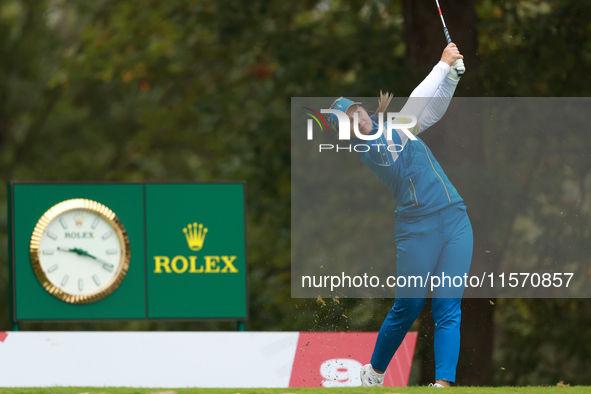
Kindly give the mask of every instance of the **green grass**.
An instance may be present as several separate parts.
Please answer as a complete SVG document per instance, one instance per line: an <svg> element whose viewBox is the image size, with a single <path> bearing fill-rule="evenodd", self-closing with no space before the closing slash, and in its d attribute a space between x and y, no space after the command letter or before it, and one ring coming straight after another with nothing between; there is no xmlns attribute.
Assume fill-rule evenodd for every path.
<svg viewBox="0 0 591 394"><path fill-rule="evenodd" d="M432 394L436 389L427 387L383 388L305 388L270 389L202 389L198 388L190 389L149 389L127 388L95 388L56 387L52 388L0 388L0 394L67 394L90 393L135 394L146 394L154 392L171 390L181 394L284 394L288 393L299 394L404 394ZM444 393L471 394L538 394L568 394L591 393L591 386L559 387L555 386L537 387L531 387L456 387L445 389Z"/></svg>

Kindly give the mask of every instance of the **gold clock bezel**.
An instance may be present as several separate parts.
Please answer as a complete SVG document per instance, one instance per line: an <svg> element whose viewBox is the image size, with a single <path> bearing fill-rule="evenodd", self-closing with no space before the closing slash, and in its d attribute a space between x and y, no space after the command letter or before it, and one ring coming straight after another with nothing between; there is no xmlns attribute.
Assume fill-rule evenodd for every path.
<svg viewBox="0 0 591 394"><path fill-rule="evenodd" d="M50 294L59 299L65 302L75 304L87 304L99 301L105 298L114 292L119 286L126 275L129 268L130 258L130 251L129 238L123 225L114 212L104 205L98 202L87 199L69 199L61 202L55 205L45 212L38 221L31 236L30 247L30 257L33 270L42 287ZM39 249L41 238L50 222L58 216L64 213L73 210L85 210L98 215L108 222L111 227L115 230L121 247L121 257L119 266L113 280L103 286L103 290L91 295L76 295L68 293L51 283L41 266Z"/></svg>

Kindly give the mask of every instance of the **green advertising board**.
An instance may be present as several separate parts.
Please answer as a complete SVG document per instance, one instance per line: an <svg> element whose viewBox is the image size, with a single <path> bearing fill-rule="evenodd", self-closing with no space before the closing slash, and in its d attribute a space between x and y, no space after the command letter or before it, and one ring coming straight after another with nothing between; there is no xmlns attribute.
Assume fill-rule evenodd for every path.
<svg viewBox="0 0 591 394"><path fill-rule="evenodd" d="M41 320L158 319L229 319L244 320L248 318L245 213L245 183L24 183L9 183L9 218L10 230L12 317L13 322Z"/></svg>

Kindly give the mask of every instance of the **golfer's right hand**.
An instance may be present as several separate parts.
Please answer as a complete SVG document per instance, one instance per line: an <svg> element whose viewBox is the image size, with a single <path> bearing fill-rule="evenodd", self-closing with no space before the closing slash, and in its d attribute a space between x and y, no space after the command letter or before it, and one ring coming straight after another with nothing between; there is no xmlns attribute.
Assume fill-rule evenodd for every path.
<svg viewBox="0 0 591 394"><path fill-rule="evenodd" d="M451 43L446 46L446 47L443 51L442 55L441 60L442 61L452 66L457 59L463 59L463 55L460 54L459 50L456 45L457 44Z"/></svg>

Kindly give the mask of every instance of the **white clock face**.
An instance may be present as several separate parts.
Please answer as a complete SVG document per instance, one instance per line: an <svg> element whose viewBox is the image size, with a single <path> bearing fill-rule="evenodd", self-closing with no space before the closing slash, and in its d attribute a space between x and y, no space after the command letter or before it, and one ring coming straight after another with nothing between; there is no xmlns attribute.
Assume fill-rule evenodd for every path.
<svg viewBox="0 0 591 394"><path fill-rule="evenodd" d="M110 223L101 216L93 212L81 209L76 209L61 213L50 221L40 238L38 253L39 263L49 282L69 295L89 296L99 293L111 285L117 278L121 270L122 260L122 244L117 231Z"/></svg>

